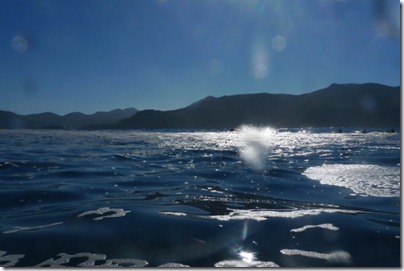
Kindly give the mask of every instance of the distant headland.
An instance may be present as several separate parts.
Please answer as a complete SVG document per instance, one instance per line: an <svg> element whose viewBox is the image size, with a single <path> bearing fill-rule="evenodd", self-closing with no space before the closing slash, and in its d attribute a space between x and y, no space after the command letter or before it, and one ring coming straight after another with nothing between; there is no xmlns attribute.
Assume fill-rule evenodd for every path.
<svg viewBox="0 0 404 271"><path fill-rule="evenodd" d="M170 111L148 110L139 111L133 108L115 110L108 112L100 112L90 115L79 113L72 113L62 116L47 112L39 114L21 115L6 111L0 111L0 129L232 129L244 124L267 126L279 128L328 127L400 127L400 86L394 87L372 83L363 84L332 84L326 88L309 93L299 95L259 93L215 97L209 96L186 107Z"/></svg>

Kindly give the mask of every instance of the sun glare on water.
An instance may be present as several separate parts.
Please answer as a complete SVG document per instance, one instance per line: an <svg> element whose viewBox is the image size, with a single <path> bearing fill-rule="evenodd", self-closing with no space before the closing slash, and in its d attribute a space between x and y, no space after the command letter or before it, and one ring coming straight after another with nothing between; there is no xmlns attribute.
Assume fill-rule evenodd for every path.
<svg viewBox="0 0 404 271"><path fill-rule="evenodd" d="M268 127L263 127L241 126L237 131L239 134L241 144L239 148L239 152L242 159L251 167L256 170L262 170L265 166L265 159L271 146L273 141L273 137L276 133L275 129Z"/></svg>

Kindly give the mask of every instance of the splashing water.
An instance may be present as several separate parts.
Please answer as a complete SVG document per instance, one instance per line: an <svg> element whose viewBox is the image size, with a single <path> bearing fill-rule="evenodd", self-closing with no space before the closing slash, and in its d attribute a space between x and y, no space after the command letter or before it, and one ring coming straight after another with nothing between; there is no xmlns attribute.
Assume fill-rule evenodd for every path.
<svg viewBox="0 0 404 271"><path fill-rule="evenodd" d="M256 170L260 170L264 169L265 165L265 159L267 155L275 134L277 133L273 128L267 127L257 127L242 125L237 131L239 134L241 142L239 149L239 153L242 159L251 167Z"/></svg>

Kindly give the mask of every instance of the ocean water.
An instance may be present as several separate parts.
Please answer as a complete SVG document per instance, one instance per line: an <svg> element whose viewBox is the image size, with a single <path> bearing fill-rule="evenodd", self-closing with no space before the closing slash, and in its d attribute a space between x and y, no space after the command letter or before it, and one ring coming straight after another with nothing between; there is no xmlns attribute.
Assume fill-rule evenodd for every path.
<svg viewBox="0 0 404 271"><path fill-rule="evenodd" d="M224 267L240 266L281 267L400 267L400 133L389 133L368 129L368 134L346 129L346 133L333 133L331 129L276 129L244 126L234 131L62 131L40 130L0 130L0 266L9 267L155 267L159 266Z"/></svg>

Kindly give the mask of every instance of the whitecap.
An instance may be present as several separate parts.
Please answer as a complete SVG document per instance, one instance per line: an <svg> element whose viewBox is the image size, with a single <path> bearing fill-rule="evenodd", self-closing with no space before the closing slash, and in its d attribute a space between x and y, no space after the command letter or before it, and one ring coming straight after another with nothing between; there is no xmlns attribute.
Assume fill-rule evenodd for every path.
<svg viewBox="0 0 404 271"><path fill-rule="evenodd" d="M320 215L322 213L338 213L336 212L345 213L357 213L357 211L337 209L330 209L318 208L316 209L311 209L288 211L261 210L233 210L230 214L226 215L221 215L211 216L212 218L223 221L234 220L243 220L248 219L260 221L265 220L268 218L272 218L276 217L283 218L296 218L306 216Z"/></svg>
<svg viewBox="0 0 404 271"><path fill-rule="evenodd" d="M51 258L35 266L36 267L67 267L71 259L79 258L83 258L83 261L75 266L79 267L84 267L91 268L95 267L99 268L130 267L142 267L147 266L148 262L144 260L132 259L107 259L106 255L102 254L97 254L86 252L82 252L74 254L60 253L56 255L60 258ZM106 263L96 264L96 262L101 262L104 261Z"/></svg>
<svg viewBox="0 0 404 271"><path fill-rule="evenodd" d="M308 168L303 174L313 180L319 180L321 184L343 187L351 189L353 192L362 196L389 197L400 197L400 168L396 167L364 164L323 164L325 165Z"/></svg>
<svg viewBox="0 0 404 271"><path fill-rule="evenodd" d="M148 262L144 260L134 259L107 259L105 264L99 265L95 265L94 267L106 268L125 267L143 267L147 265L149 263Z"/></svg>
<svg viewBox="0 0 404 271"><path fill-rule="evenodd" d="M190 216L201 219L215 219L220 221L241 220L250 220L263 221L269 218L289 218L293 219L305 216L312 216L319 215L323 213L340 213L355 214L361 211L342 209L321 208L287 211L272 210L258 209L230 209L229 207L230 213L225 215L189 215L184 213L176 212L160 212L163 214L175 216Z"/></svg>
<svg viewBox="0 0 404 271"><path fill-rule="evenodd" d="M101 220L105 218L113 218L122 217L131 211L125 211L124 209L116 208L103 207L96 210L92 210L84 212L78 215L77 217L81 217L93 214L100 215L102 215L106 213L113 212L113 213L109 215L99 216L94 218L93 220Z"/></svg>
<svg viewBox="0 0 404 271"><path fill-rule="evenodd" d="M180 263L168 263L160 265L157 267L164 268L170 268L185 267L190 267L189 265L185 265Z"/></svg>
<svg viewBox="0 0 404 271"><path fill-rule="evenodd" d="M268 262L262 261L253 261L249 262L241 260L223 260L225 261L221 261L214 264L215 267L279 267L279 265L273 262L269 261Z"/></svg>
<svg viewBox="0 0 404 271"><path fill-rule="evenodd" d="M334 231L338 231L339 229L339 228L330 223L324 223L326 224L312 225L307 225L303 227L289 230L292 232L302 232L308 229L315 228L320 228Z"/></svg>
<svg viewBox="0 0 404 271"><path fill-rule="evenodd" d="M296 249L282 249L280 252L285 255L292 256L297 255L312 258L327 260L327 261L337 263L350 263L351 261L351 256L348 252L340 250L331 252L332 253L321 253L312 251L308 251Z"/></svg>
<svg viewBox="0 0 404 271"><path fill-rule="evenodd" d="M96 261L104 260L106 259L106 255L100 254L96 254L85 252L80 253L72 254L62 253L57 254L58 258L55 259L51 258L35 266L36 267L66 267L66 265L63 265L69 263L71 259L76 258L87 258L86 260L76 266L85 267L92 267L94 266Z"/></svg>
<svg viewBox="0 0 404 271"><path fill-rule="evenodd" d="M161 214L175 216L187 216L187 215L186 213L178 212L162 211L159 213Z"/></svg>
<svg viewBox="0 0 404 271"><path fill-rule="evenodd" d="M22 258L26 255L22 254L15 254L5 255L8 253L5 251L0 251L0 266L3 267L11 267L16 265L20 260Z"/></svg>

